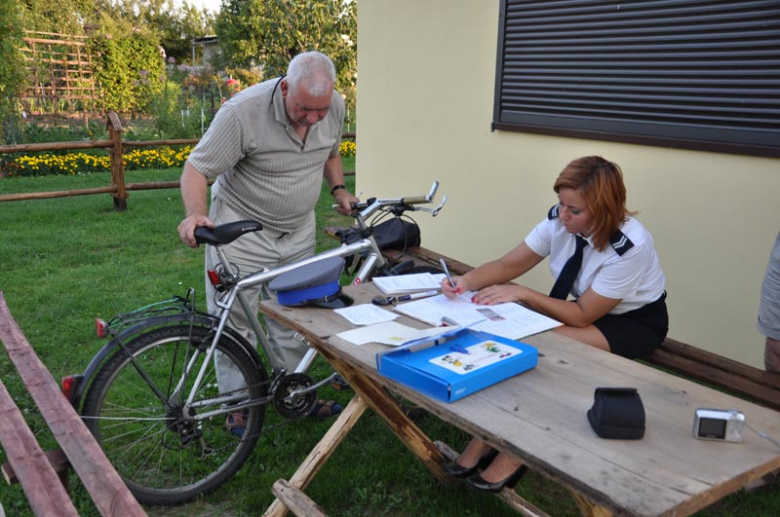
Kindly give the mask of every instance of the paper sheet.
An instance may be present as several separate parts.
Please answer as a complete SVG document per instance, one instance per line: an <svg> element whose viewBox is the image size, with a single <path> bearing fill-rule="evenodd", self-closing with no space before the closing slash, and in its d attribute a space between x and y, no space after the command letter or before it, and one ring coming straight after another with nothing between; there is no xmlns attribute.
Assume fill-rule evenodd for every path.
<svg viewBox="0 0 780 517"><path fill-rule="evenodd" d="M461 327L434 327L426 329L417 329L403 325L394 321L390 321L341 332L337 336L355 345L360 346L370 343L379 343L394 346L398 346L417 341L441 335L454 333Z"/></svg>
<svg viewBox="0 0 780 517"><path fill-rule="evenodd" d="M473 293L469 292L461 295L454 299L450 299L443 295L411 302L396 307L396 311L433 325L438 325L445 319L462 326L490 333L510 339L519 339L548 330L561 325L558 321L533 311L515 303L506 303L488 306L474 304L471 300Z"/></svg>
<svg viewBox="0 0 780 517"><path fill-rule="evenodd" d="M419 273L421 274L413 274L392 276L380 277L376 277L371 281L384 293L390 295L411 293L419 291L432 290L439 289L445 274Z"/></svg>
<svg viewBox="0 0 780 517"><path fill-rule="evenodd" d="M355 325L370 325L383 322L391 321L397 318L398 315L388 310L384 309L372 304L362 304L334 310L334 312L340 315Z"/></svg>

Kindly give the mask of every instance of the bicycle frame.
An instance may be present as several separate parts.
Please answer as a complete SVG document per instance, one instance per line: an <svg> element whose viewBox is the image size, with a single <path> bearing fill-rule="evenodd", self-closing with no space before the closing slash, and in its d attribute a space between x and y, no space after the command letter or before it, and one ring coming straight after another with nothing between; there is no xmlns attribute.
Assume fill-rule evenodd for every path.
<svg viewBox="0 0 780 517"><path fill-rule="evenodd" d="M290 264L253 273L239 280L229 291L227 298L223 301L217 301L219 322L210 346L185 403L186 407L191 407L219 340L225 328L231 311L237 300L245 312L262 347L270 356L270 343L250 305L243 290L267 284L277 277L300 267L333 257L345 257L368 251L368 256L352 282L355 286L366 280L373 270L384 265L386 261L382 256L373 237L369 236L357 242L317 254L309 258ZM294 374L306 372L318 355L317 351L310 348L296 367ZM223 267L230 267L229 259L221 247L216 247L217 254ZM304 390L290 394L293 398L300 394L316 389L330 381L330 377ZM253 401L248 403L232 406L229 411L234 411L266 401ZM197 414L195 420L209 418L228 410ZM179 393L183 379L174 391L174 395ZM231 267L231 275L235 273ZM189 365L186 372L190 371Z"/></svg>
<svg viewBox="0 0 780 517"><path fill-rule="evenodd" d="M186 407L191 407L220 338L225 329L230 314L237 300L244 311L261 346L270 358L271 354L270 343L244 293L247 289L267 284L280 275L321 260L336 257L346 257L369 252L352 282L355 286L367 280L373 271L384 266L386 262L379 249L373 236L369 233L367 237L350 244L344 244L339 248L319 253L309 258L286 265L253 273L236 281L231 287L225 300L217 300L219 324L197 376L185 403ZM434 181L428 195L400 198L380 199L372 198L355 206L359 211L355 214L356 226L360 231L368 229L365 220L382 207L389 206L401 206L405 209L427 211L435 217L447 201L446 195L439 206L434 209L417 207L413 205L431 203L439 187L439 181ZM319 353L310 347L292 373L306 373ZM237 274L221 246L214 246L222 267L236 280ZM331 376L303 390L297 390L289 395L292 399L319 388L336 376L335 371ZM230 412L262 403L267 401L251 401L231 406ZM190 373L189 364L186 372L176 389L175 394L179 393L185 376ZM199 414L196 418L208 418L222 411ZM194 364L195 358L190 363Z"/></svg>

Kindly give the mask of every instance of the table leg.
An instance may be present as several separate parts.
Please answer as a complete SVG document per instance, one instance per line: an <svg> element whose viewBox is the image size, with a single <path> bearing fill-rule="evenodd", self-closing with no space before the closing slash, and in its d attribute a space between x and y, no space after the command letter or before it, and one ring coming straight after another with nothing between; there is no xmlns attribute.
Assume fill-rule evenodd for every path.
<svg viewBox="0 0 780 517"><path fill-rule="evenodd" d="M453 484L457 481L442 468L447 459L430 439L408 417L402 410L399 405L380 384L343 361L331 351L317 347L319 352L326 358L333 368L337 371L348 381L350 385L385 422L404 444L408 447L439 481L445 484Z"/></svg>
<svg viewBox="0 0 780 517"><path fill-rule="evenodd" d="M580 510L582 515L586 517L613 517L614 513L606 508L597 504L581 494L570 489L570 492Z"/></svg>
<svg viewBox="0 0 780 517"><path fill-rule="evenodd" d="M289 481L289 485L301 490L305 489L319 470L357 422L360 417L368 407L363 397L356 395L347 405L330 428L298 468ZM263 517L283 517L289 509L276 498L266 511Z"/></svg>

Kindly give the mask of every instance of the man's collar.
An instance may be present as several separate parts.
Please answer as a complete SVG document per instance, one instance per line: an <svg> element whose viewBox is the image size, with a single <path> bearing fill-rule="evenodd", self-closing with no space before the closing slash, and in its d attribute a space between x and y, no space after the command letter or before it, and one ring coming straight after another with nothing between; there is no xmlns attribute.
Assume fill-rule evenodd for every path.
<svg viewBox="0 0 780 517"><path fill-rule="evenodd" d="M289 119L287 115L285 104L285 100L281 90L281 87L275 87L273 93L272 101L274 108L275 119L280 123L286 126L289 125ZM280 78L276 80L277 82L277 86L283 78Z"/></svg>

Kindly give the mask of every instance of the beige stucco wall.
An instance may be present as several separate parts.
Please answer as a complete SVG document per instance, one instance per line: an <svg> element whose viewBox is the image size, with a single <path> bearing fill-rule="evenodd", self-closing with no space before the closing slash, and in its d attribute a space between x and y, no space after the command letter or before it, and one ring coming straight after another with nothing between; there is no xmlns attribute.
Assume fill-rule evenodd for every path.
<svg viewBox="0 0 780 517"><path fill-rule="evenodd" d="M450 196L446 207L436 219L420 215L415 218L422 225L424 245L475 266L500 255L521 241L557 200L551 185L565 163L576 157L597 153L623 166L629 205L653 234L666 276L671 322L670 337L711 350L755 366L763 366L763 339L755 325L761 281L772 242L780 229L780 160L496 131L490 131L493 104L499 0L374 0L360 3L358 40L358 189L369 195L407 195L425 192L434 178L442 182L441 192ZM523 280L530 286L546 291L553 283L545 262Z"/></svg>

